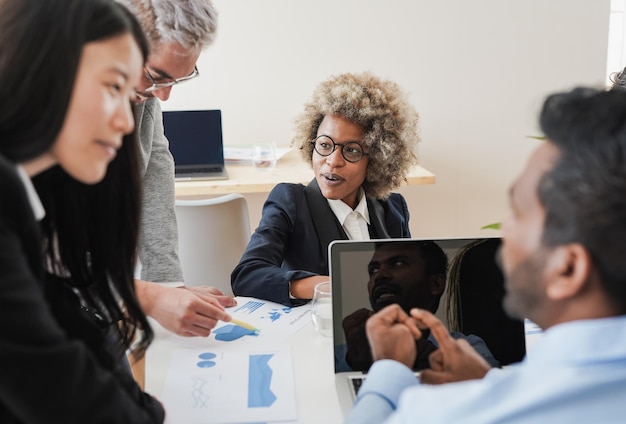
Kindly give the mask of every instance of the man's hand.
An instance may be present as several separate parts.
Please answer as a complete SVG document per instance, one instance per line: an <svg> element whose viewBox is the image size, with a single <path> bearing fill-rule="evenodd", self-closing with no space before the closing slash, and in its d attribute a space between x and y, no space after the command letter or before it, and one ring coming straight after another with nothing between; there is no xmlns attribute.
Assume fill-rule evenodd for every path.
<svg viewBox="0 0 626 424"><path fill-rule="evenodd" d="M427 384L438 384L482 378L491 367L470 345L465 339L453 339L441 321L431 313L425 310L413 308L410 315L415 319L419 328L423 329L430 328L432 334L438 342L439 349L432 353L429 358L431 369L423 370L420 374L420 380Z"/></svg>
<svg viewBox="0 0 626 424"><path fill-rule="evenodd" d="M206 286L182 286L177 288L185 289L194 293L202 298L210 299L214 299L218 301L222 307L232 307L237 305L236 301L233 297L225 295L218 289L214 287Z"/></svg>
<svg viewBox="0 0 626 424"><path fill-rule="evenodd" d="M387 359L392 359L402 363L410 368L413 366L417 353L415 344L415 340L421 337L421 333L416 324L415 320L408 316L397 304L393 304L386 307L377 313L373 315L367 320L366 329L374 360Z"/></svg>
<svg viewBox="0 0 626 424"><path fill-rule="evenodd" d="M224 311L224 307L233 306L237 303L233 298L226 296L217 289L210 287L170 287L162 286L157 283L152 283L139 280L135 280L138 298L147 315L153 318L166 329L181 336L191 337L196 336L207 337L220 319L227 322L231 319L230 315Z"/></svg>

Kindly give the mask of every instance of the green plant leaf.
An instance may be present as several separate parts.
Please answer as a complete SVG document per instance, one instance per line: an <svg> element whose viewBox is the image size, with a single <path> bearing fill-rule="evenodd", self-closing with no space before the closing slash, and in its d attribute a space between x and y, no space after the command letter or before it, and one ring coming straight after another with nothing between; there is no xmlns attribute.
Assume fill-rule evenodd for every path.
<svg viewBox="0 0 626 424"><path fill-rule="evenodd" d="M489 224L482 227L480 228L483 229L491 229L498 230L501 228L501 224L500 222L496 222L496 223Z"/></svg>

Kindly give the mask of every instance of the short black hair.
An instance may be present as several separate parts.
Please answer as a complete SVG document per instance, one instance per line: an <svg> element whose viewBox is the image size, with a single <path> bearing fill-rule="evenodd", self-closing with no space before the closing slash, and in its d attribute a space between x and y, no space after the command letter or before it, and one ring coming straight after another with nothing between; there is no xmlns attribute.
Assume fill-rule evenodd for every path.
<svg viewBox="0 0 626 424"><path fill-rule="evenodd" d="M626 90L600 90L589 88L577 88L571 91L552 95L545 100L540 116L541 129L549 141L557 147L560 154L553 168L542 177L538 187L538 197L546 212L543 234L543 244L550 247L568 243L579 243L587 249L599 274L608 298L612 299L622 314L626 312Z"/></svg>
<svg viewBox="0 0 626 424"><path fill-rule="evenodd" d="M418 240L407 240L405 241L396 242L408 246L409 248L417 250L420 254L425 264L425 272L427 276L437 275L440 274L446 276L448 268L448 258L446 254L438 244L431 240L426 240L422 241ZM375 250L390 243L389 241L385 242L380 241L375 244Z"/></svg>

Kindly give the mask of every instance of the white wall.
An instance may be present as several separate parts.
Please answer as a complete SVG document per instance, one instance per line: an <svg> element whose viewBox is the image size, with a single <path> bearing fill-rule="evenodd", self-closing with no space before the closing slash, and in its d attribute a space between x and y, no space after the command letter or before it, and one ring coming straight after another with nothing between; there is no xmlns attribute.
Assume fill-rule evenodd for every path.
<svg viewBox="0 0 626 424"><path fill-rule="evenodd" d="M380 76L393 79L410 93L410 98L421 115L420 164L437 175L436 185L403 187L399 190L407 198L412 215L411 230L414 236L472 236L481 234L480 226L499 220L507 213L507 189L536 142L525 137L538 133L535 116L546 94L580 84L602 86L605 80L609 9L608 0L213 0L221 15L217 42L199 58L200 78L177 87L163 109L222 108L225 144L241 144L270 139L287 147L292 137L293 120L317 83L336 73L370 70ZM257 226L264 195L247 196L253 228Z"/></svg>

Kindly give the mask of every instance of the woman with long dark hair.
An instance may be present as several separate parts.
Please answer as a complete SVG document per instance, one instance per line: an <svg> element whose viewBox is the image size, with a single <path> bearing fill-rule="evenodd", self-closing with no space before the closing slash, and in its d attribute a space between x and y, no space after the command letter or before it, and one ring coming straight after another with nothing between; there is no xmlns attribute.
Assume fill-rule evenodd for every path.
<svg viewBox="0 0 626 424"><path fill-rule="evenodd" d="M131 105L148 52L148 45L134 17L124 7L111 0L0 0L0 383L0 422L150 423L163 421L164 413L161 404L138 388L127 365L125 352L141 357L154 336L134 293L133 276L140 210L140 178Z"/></svg>

